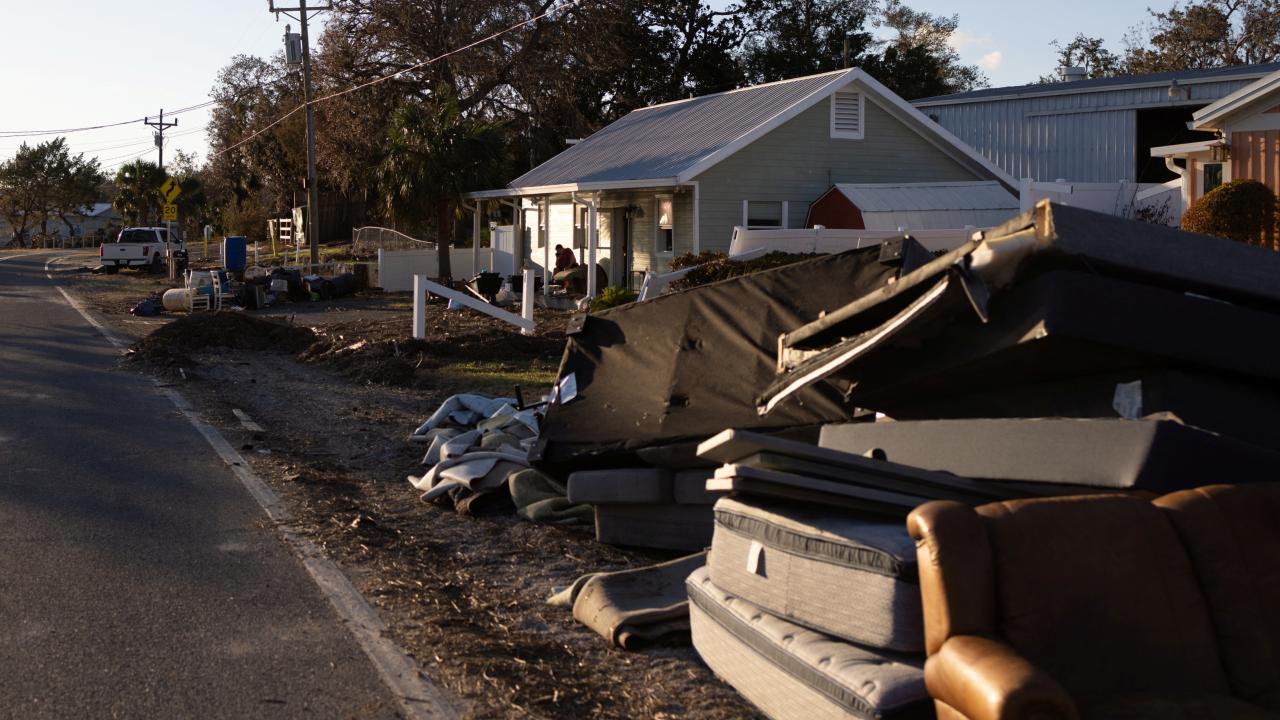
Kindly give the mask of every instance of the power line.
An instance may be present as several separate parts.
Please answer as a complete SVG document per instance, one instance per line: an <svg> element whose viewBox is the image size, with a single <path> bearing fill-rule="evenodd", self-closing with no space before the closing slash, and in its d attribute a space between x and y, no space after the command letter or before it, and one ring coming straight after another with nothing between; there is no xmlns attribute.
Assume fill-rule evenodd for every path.
<svg viewBox="0 0 1280 720"><path fill-rule="evenodd" d="M440 55L417 64L347 89L332 93L312 100L311 105L337 98L423 68L447 58L478 46L548 17L559 11L576 6L581 0L571 0L563 5L554 7L539 15ZM305 103L294 108L271 123L230 146L221 150L211 153L209 157L216 157L236 149L251 141L305 108L309 105Z"/></svg>
<svg viewBox="0 0 1280 720"><path fill-rule="evenodd" d="M76 152L88 154L99 152L149 145L154 146L154 139L150 140L143 140L97 147L73 148ZM167 135L167 137L181 137L208 131L206 126L201 127L174 133Z"/></svg>
<svg viewBox="0 0 1280 720"><path fill-rule="evenodd" d="M131 120L88 126L67 128L32 130L14 130L0 131L0 138L28 137L54 135L62 135L117 127L144 122L145 118L136 118ZM175 115L200 109L216 104L216 99L189 106L169 113Z"/></svg>

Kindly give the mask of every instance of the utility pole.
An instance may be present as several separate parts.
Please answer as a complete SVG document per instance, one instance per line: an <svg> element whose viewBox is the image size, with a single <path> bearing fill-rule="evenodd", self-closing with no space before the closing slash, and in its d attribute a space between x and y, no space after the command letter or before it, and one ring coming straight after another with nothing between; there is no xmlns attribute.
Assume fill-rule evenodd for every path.
<svg viewBox="0 0 1280 720"><path fill-rule="evenodd" d="M304 98L305 105L307 156L307 171L306 188L308 197L305 230L310 252L310 261L313 266L319 266L319 198L315 156L315 140L313 98L311 83L311 70L308 27L310 17L309 12L332 10L332 0L323 0L323 4L308 6L308 0L298 0L298 7L277 7L274 0L268 0L270 11L278 16L282 13L299 21L302 56Z"/></svg>
<svg viewBox="0 0 1280 720"><path fill-rule="evenodd" d="M164 173L163 155L164 131L169 128L177 126L179 120L175 119L167 123L165 123L163 109L161 109L158 120L153 122L148 117L144 117L144 123L149 126L157 128L155 135L155 143L158 150L158 165L160 172ZM168 275L171 280L175 279L175 260L172 245L173 229L171 221L165 219L166 232L165 237L165 252L168 265Z"/></svg>
<svg viewBox="0 0 1280 720"><path fill-rule="evenodd" d="M160 170L164 171L163 156L163 136L166 129L177 126L178 122L176 119L166 123L164 120L164 112L161 108L158 120L153 122L148 117L144 118L144 124L158 129L155 135L155 143L158 149L159 156L158 163Z"/></svg>

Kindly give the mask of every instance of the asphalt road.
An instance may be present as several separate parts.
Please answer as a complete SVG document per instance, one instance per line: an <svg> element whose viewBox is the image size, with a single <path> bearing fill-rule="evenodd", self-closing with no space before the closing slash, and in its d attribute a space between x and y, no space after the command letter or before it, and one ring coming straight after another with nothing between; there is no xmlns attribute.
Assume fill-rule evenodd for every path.
<svg viewBox="0 0 1280 720"><path fill-rule="evenodd" d="M366 657L257 504L203 438L145 376L115 368L119 353L63 299L43 270L48 254L0 260L0 718L202 717L395 717L397 704Z"/></svg>

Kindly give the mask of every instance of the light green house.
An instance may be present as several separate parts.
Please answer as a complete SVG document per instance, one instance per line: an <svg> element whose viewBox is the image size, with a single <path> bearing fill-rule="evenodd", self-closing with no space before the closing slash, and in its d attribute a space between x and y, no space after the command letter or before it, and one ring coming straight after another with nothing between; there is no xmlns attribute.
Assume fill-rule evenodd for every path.
<svg viewBox="0 0 1280 720"><path fill-rule="evenodd" d="M666 272L675 255L706 250L728 251L734 226L803 228L809 205L837 183L886 183L997 180L1016 194L1016 181L860 69L854 68L647 107L628 114L499 189L468 193L470 200L503 200L520 209L515 219L516 256L541 269L554 264L553 246L573 246L580 262L594 260L605 269L610 284L635 287L645 271ZM475 234L479 236L480 214L476 211Z"/></svg>

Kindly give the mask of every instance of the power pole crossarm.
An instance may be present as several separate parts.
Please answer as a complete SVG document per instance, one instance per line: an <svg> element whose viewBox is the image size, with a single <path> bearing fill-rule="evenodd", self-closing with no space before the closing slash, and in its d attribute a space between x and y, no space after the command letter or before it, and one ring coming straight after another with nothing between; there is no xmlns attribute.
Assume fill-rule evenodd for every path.
<svg viewBox="0 0 1280 720"><path fill-rule="evenodd" d="M179 122L175 119L167 123L164 120L164 112L161 108L158 121L151 121L149 117L144 118L144 124L157 128L156 138L155 140L158 151L158 166L162 172L164 168L163 159L163 142L164 131L169 128L175 127Z"/></svg>

